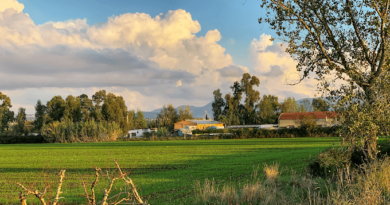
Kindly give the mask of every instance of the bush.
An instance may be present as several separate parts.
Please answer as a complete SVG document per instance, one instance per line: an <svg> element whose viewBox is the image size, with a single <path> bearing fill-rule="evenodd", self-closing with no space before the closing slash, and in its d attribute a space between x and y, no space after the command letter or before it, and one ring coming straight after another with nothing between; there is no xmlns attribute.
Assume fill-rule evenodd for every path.
<svg viewBox="0 0 390 205"><path fill-rule="evenodd" d="M339 127L319 127L307 129L307 127L301 127L303 128L287 129L278 129L274 130L270 129L246 128L232 129L227 129L205 130L193 130L192 133L195 134L200 134L219 133L223 134L224 133L231 133L231 135L219 135L225 139L234 139L257 138L283 138L306 137L330 137L335 136L337 131L338 131Z"/></svg>
<svg viewBox="0 0 390 205"><path fill-rule="evenodd" d="M49 124L45 124L42 128L42 134L47 142L58 142L62 143L75 142L80 142L103 141L113 141L122 136L123 134L122 130L118 124L113 122L109 122L103 121L97 122L93 120L88 121L75 123L70 121L54 122Z"/></svg>
<svg viewBox="0 0 390 205"><path fill-rule="evenodd" d="M0 138L0 144L14 144L31 143L44 143L46 142L43 136L41 135L35 136L17 135L1 135Z"/></svg>
<svg viewBox="0 0 390 205"><path fill-rule="evenodd" d="M158 129L157 134L158 137L163 137L167 136L168 132L167 128L163 127L162 127Z"/></svg>

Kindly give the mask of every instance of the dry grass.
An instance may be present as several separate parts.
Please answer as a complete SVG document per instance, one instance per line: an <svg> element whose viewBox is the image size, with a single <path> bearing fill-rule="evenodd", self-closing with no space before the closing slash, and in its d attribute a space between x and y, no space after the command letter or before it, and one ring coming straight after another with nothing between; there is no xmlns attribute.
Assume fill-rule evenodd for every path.
<svg viewBox="0 0 390 205"><path fill-rule="evenodd" d="M266 165L268 164L264 163L264 171L266 178L268 181L269 182L274 182L278 179L279 175L279 163L275 162L271 165Z"/></svg>
<svg viewBox="0 0 390 205"><path fill-rule="evenodd" d="M320 187L310 175L301 176L292 171L289 180L278 180L280 174L278 162L271 165L265 165L264 168L265 181L261 181L257 176L256 170L253 175L253 180L245 184L241 187L234 188L233 186L222 185L219 187L216 182L206 180L204 184L197 182L196 191L197 193L196 204L210 204L227 205L250 204L252 205L259 204L354 204L361 205L390 204L390 158L380 159L364 164L357 170L350 170L349 165L338 169L336 181L328 181Z"/></svg>

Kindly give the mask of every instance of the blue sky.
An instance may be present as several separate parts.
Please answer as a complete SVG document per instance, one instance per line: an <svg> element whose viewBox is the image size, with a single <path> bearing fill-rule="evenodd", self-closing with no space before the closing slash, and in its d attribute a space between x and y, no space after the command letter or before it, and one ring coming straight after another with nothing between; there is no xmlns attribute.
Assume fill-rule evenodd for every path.
<svg viewBox="0 0 390 205"><path fill-rule="evenodd" d="M77 96L85 93L91 97L95 92L102 89L123 96L129 109L153 110L169 103L175 106L184 105L203 106L213 100L212 92L217 89L221 89L223 95L229 93L232 83L241 79L243 73L249 73L260 79L259 94L270 94L278 96L280 100L290 97L301 98L314 97L316 81L308 80L296 86L287 85L300 77L295 68L296 63L285 51L285 45L269 41L271 37L276 37L268 25L259 25L257 20L267 12L260 7L260 2L251 0L224 1L220 0L207 1L171 0L146 0L142 1L124 0L111 1L93 0L1 0L0 9L0 30L2 34L0 41L0 91L10 96L14 111L21 107L27 108L27 113L34 113L34 106L39 99L44 103L58 94L65 98L69 95Z"/></svg>

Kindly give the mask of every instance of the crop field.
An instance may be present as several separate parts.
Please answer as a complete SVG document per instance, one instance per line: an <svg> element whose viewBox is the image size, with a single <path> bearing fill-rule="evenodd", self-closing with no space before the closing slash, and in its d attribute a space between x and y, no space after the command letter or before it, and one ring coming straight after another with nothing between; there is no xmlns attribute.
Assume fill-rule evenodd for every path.
<svg viewBox="0 0 390 205"><path fill-rule="evenodd" d="M113 161L116 158L123 169L132 171L130 175L136 185L140 194L151 204L190 204L194 197L194 185L197 180L202 181L207 178L222 183L239 183L249 179L254 167L261 166L265 163L270 164L274 162L279 162L280 166L297 171L303 171L308 164L308 160L315 157L318 153L330 147L339 145L339 138L279 138L277 139L255 139L221 140L152 141L130 142L80 143L70 144L30 144L0 145L0 204L13 204L18 202L18 192L23 191L15 184L19 182L31 188L43 190L44 185L51 184L47 194L48 197L53 196L58 182L57 172L61 169L66 169L65 177L61 196L65 198L60 200L63 204L87 204L82 181L83 179L89 187L94 178L94 166L113 172L115 165ZM109 186L105 176L100 176L98 185L95 190L98 194L98 200L102 198L103 188ZM29 196L28 202L34 202L33 196ZM122 185L118 181L117 188Z"/></svg>

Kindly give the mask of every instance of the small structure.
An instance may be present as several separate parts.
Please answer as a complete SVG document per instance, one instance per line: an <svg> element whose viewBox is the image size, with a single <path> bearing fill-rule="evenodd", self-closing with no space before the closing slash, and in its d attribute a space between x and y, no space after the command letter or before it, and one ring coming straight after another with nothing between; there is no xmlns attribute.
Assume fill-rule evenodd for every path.
<svg viewBox="0 0 390 205"><path fill-rule="evenodd" d="M204 130L208 128L213 126L217 128L215 129L224 129L224 124L220 122L216 121L208 120L184 120L186 121L181 121L174 124L174 129L177 130L185 129L189 129L196 130L194 129Z"/></svg>
<svg viewBox="0 0 390 205"><path fill-rule="evenodd" d="M308 116L313 117L316 122L318 126L327 127L329 127L333 125L338 124L337 119L337 113L333 111L328 111L324 112L318 111L320 112L309 112L289 113L283 113L279 116L278 123L278 127L281 128L286 128L299 127L299 119L305 116Z"/></svg>
<svg viewBox="0 0 390 205"><path fill-rule="evenodd" d="M276 124L266 124L258 125L260 124L256 124L252 125L232 125L225 127L228 129L233 129L246 128L250 128L267 129L275 129L279 126Z"/></svg>
<svg viewBox="0 0 390 205"><path fill-rule="evenodd" d="M137 130L132 130L128 131L127 137L130 138L136 137L137 138L141 138L143 137L143 133L147 132L151 132L151 130L149 129L135 129Z"/></svg>

